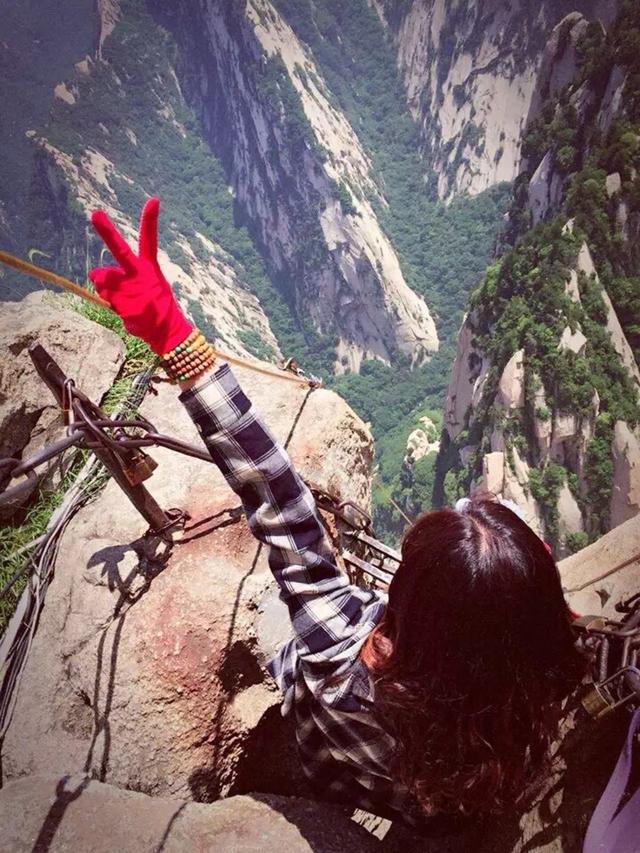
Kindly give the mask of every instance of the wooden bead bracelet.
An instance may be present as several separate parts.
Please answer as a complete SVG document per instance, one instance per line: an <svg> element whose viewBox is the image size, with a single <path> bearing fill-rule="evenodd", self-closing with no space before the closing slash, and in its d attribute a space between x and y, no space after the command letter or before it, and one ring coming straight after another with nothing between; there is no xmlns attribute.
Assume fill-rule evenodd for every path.
<svg viewBox="0 0 640 853"><path fill-rule="evenodd" d="M184 341L162 356L162 366L172 381L182 381L196 377L207 370L215 361L215 356L211 347L199 330L194 329Z"/></svg>

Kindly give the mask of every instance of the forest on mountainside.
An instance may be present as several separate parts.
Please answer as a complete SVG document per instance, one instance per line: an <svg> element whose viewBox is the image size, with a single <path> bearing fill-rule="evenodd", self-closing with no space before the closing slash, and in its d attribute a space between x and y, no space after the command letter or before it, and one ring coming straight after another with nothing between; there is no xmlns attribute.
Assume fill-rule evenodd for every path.
<svg viewBox="0 0 640 853"><path fill-rule="evenodd" d="M529 471L529 489L542 508L548 540L557 545L559 533L558 495L566 483L588 522L586 530L568 535L566 546L576 551L608 530L610 505L614 485L612 447L615 423L624 422L633 430L640 422L637 387L612 342L604 296L610 297L628 341L638 357L640 306L640 250L636 237L624 230L640 211L640 29L637 0L623 0L616 22L605 35L599 23L591 23L577 44L578 70L575 79L544 104L524 136L525 169L517 180L507 236L513 244L490 268L470 301L476 345L491 365L486 377L481 400L466 427L450 444L446 439L441 461L439 499L448 503L465 494L482 473L484 456L492 450L491 437L497 428L504 434L509 454L514 449L536 467ZM597 413L586 451L583 478L555 459L543 461L535 455L534 425L562 414L588 422L597 400ZM551 156L552 168L562 178L563 194L552 218L531 228L528 187L544 156ZM522 349L525 357L525 407L506 414L494 405L502 370L514 353ZM624 69L622 96L615 116L604 131L598 109L576 110L576 93L590 93L582 102L600 105L615 68ZM591 252L599 278L578 273L579 301L571 298L565 286L585 242ZM557 346L565 327L586 337L585 350L574 352ZM459 451L467 446L473 452L464 464ZM542 393L547 405L535 405Z"/></svg>

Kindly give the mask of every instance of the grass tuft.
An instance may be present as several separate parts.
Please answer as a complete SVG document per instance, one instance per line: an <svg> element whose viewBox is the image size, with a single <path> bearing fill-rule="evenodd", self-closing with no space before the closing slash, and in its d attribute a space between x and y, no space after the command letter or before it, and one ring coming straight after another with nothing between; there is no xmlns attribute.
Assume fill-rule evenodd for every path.
<svg viewBox="0 0 640 853"><path fill-rule="evenodd" d="M19 553L20 549L44 533L53 513L61 503L87 457L87 451L78 451L70 468L55 489L40 489L35 501L20 524L6 524L0 528L0 589L4 587L15 573L24 566L29 557L28 553ZM124 327L121 319L114 313L77 297L69 297L69 305L84 317L115 332L125 343L125 361L118 377L103 399L101 406L108 414L112 414L124 403L131 391L133 378L154 362L155 356L145 342L129 334ZM0 633L4 631L26 585L28 576L28 570L13 585L5 597L0 600Z"/></svg>

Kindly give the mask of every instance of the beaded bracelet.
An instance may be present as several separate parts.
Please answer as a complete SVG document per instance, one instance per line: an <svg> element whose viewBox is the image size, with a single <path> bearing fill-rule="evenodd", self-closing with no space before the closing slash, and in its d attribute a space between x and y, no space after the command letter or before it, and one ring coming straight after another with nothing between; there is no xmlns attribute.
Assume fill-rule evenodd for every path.
<svg viewBox="0 0 640 853"><path fill-rule="evenodd" d="M185 340L166 353L162 355L162 360L169 360L173 358L177 355L183 352L190 352L190 349L197 339L201 337L204 342L204 337L198 329L194 327Z"/></svg>
<svg viewBox="0 0 640 853"><path fill-rule="evenodd" d="M198 329L194 329L184 341L162 356L161 363L172 382L194 378L205 372L215 361L215 356L212 348Z"/></svg>

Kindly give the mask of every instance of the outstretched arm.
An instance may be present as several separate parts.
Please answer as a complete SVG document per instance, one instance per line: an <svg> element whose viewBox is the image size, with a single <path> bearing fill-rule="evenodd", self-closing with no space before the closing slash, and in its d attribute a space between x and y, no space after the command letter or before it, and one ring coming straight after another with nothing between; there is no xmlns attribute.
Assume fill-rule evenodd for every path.
<svg viewBox="0 0 640 853"><path fill-rule="evenodd" d="M337 567L310 492L292 466L286 451L279 445L256 414L227 364L222 364L193 382L185 383L180 397L198 428L213 459L240 498L254 536L268 547L269 563L287 605L298 640L299 652L309 661L325 667L333 659L333 670L338 664L342 645L352 645L355 631L365 636L379 617L384 606L377 595L354 587ZM128 331L144 339L161 356L183 341L194 328L182 313L158 264L156 234L159 202L151 198L142 214L138 256L132 251L104 213L95 213L91 219L120 266L93 270L90 275L98 291L122 318Z"/></svg>
<svg viewBox="0 0 640 853"><path fill-rule="evenodd" d="M345 574L338 569L311 493L293 467L286 451L275 439L256 413L227 364L223 364L181 394L180 398L196 425L214 461L242 502L252 533L268 547L269 565L281 589L281 597L287 605L297 638L300 652L308 656L316 655L326 663L326 650L352 638L353 632L365 627L362 623L365 608L378 600L374 595L351 585ZM369 614L365 620L371 630L369 619L375 614Z"/></svg>

